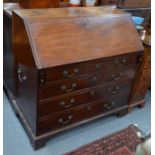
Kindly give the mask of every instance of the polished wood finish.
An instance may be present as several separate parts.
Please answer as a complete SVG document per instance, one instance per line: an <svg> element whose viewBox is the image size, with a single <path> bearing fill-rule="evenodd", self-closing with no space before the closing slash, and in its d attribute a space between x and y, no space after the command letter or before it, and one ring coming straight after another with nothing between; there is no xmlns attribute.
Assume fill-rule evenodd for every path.
<svg viewBox="0 0 155 155"><path fill-rule="evenodd" d="M39 99L49 98L52 97L62 95L66 95L64 94L70 93L88 88L89 87L91 86L85 86L84 88L76 86L78 87L74 89L73 84L75 83L72 83L68 86L64 85L66 84L64 82L63 85L57 86L50 86L52 87L46 86L42 88L40 88L39 93ZM101 92L106 96L110 94L112 92L108 92L109 89L113 89L112 90L117 88L118 87L119 87L119 90L117 91L127 91L130 87L128 87L128 85L131 86L130 85L130 81L129 84L128 84L128 80L127 82L122 81L124 82L120 82L118 86L115 86L117 85L117 81L116 83L113 83L109 85L103 85L103 86L101 85L103 82L99 85L101 86L97 89ZM64 89L63 91L63 86L66 86L66 90ZM72 90L70 91L65 91L67 90ZM81 83L82 86L82 82L78 82ZM78 86L78 83L77 84Z"/></svg>
<svg viewBox="0 0 155 155"><path fill-rule="evenodd" d="M141 66L141 59L143 55L143 47L137 32L129 14L124 13L124 12L113 7L96 7L92 8L72 8L50 9L20 9L13 12L13 50L15 57L16 94L13 98L11 97L12 104L30 139L31 143L35 149L42 147L49 138L59 132L70 129L82 124L110 114L117 114L122 115L127 113L129 100L137 74Z"/></svg>
<svg viewBox="0 0 155 155"><path fill-rule="evenodd" d="M92 117L115 109L116 108L123 107L121 106L127 105L128 101L128 95L130 94L120 94L119 96L115 97L106 98L90 103L85 104L84 106L80 106L79 108L71 109L67 111L65 111L61 113L54 114L43 117L39 119L39 133L45 133L48 131L53 130L58 128L62 128L66 125L69 125L83 120L88 119Z"/></svg>
<svg viewBox="0 0 155 155"><path fill-rule="evenodd" d="M7 4L3 4L4 9L3 12L3 80L5 85L7 85L7 86L14 95L16 95L16 84L15 67L15 60L14 55L12 51L12 10L14 9L18 9L19 7L20 6L16 3L9 3Z"/></svg>
<svg viewBox="0 0 155 155"><path fill-rule="evenodd" d="M36 68L26 66L22 64L18 63L16 70L17 76L17 96L16 101L23 114L27 120L31 127L34 133L38 132L36 131L37 127L36 124L37 114L36 116L37 110L37 100L38 102L37 95L38 91L37 89L38 85L37 76L37 72L38 72Z"/></svg>
<svg viewBox="0 0 155 155"><path fill-rule="evenodd" d="M22 18L25 22L28 31L28 35L34 42L32 46L34 57L38 69L57 66L100 58L103 57L108 57L118 55L125 51L125 53L138 51L138 50L143 48L140 42L135 41L140 39L130 19L130 15L126 14L123 15L119 14L111 17L112 20L109 21L109 16L105 17L107 13L111 15L114 13L109 11L111 10L103 11L103 9L97 7L95 8L83 8L77 9L76 16L75 12L70 11L73 9L57 9L65 12L57 15L62 19L58 20L49 15L54 11L50 9L46 10L42 15L43 10L37 10L33 11L29 10L22 10L20 16L17 10L16 14ZM100 15L102 14L105 16L99 16L93 17L94 14ZM67 16L73 16L77 18L66 18ZM33 14L39 14L35 16L37 18L32 18ZM76 38L76 43L73 42L73 37ZM68 35L68 28L69 30L72 35ZM50 18L42 18L43 15L46 16ZM50 54L52 50L56 54ZM117 37L113 37L114 35L119 36L119 40ZM21 34L18 33L19 29L18 28L16 34ZM14 42L17 42L16 38L14 38ZM25 19L26 14L29 18ZM40 37L45 39L36 39ZM130 28L130 32L126 30ZM83 19L79 16L84 16ZM89 39L89 42L84 41ZM15 37L21 38L22 36ZM102 40L106 40L103 43ZM80 50L81 54L78 54ZM87 31L82 31L85 29ZM51 39L51 35L53 36ZM92 38L96 38L95 40ZM107 47L111 47L110 49ZM15 50L15 52L19 50ZM66 25L63 24L66 23ZM125 43L128 42L128 44Z"/></svg>
<svg viewBox="0 0 155 155"><path fill-rule="evenodd" d="M59 0L19 0L19 5L20 3L21 8L27 8L25 9L34 8L56 8L60 6L59 2L61 1Z"/></svg>
<svg viewBox="0 0 155 155"><path fill-rule="evenodd" d="M20 1L18 0L3 0L3 3L18 3Z"/></svg>
<svg viewBox="0 0 155 155"><path fill-rule="evenodd" d="M99 5L117 5L118 0L99 0Z"/></svg>
<svg viewBox="0 0 155 155"><path fill-rule="evenodd" d="M131 80L119 80L119 84L116 82L108 84L104 84L100 86L95 87L79 91L80 92L75 92L61 96L55 98L43 100L40 101L39 106L40 107L38 112L40 115L44 115L61 111L75 107L78 107L79 105L83 105L86 103L91 102L89 101L99 100L101 99L109 96L110 97L123 93L128 93L130 92L132 88L131 86L133 82L133 79L129 79Z"/></svg>
<svg viewBox="0 0 155 155"><path fill-rule="evenodd" d="M41 79L44 79L44 82L50 82L62 79L66 78L64 79L79 77L85 76L91 73L93 73L92 74L97 72L106 71L108 67L116 70L120 70L118 69L122 66L128 66L132 64L134 64L133 65L137 63L137 58L135 57L135 53L132 54L130 54L130 57L128 57L125 55L118 56L116 57L107 58L106 57L106 61L102 61L105 60L105 59L101 59L90 61L88 62L90 63L84 62L82 62L69 65L65 65L60 67L55 67L51 69L47 69L42 72ZM107 73L105 74L109 74L111 73Z"/></svg>
<svg viewBox="0 0 155 155"><path fill-rule="evenodd" d="M125 8L123 7L128 8L148 8L146 7L150 8L151 6L151 0L118 0L118 6L121 7Z"/></svg>
<svg viewBox="0 0 155 155"><path fill-rule="evenodd" d="M145 101L145 97L148 89L151 85L151 43L150 38L152 36L147 37L150 39L146 40L143 40L144 47L144 51L143 64L139 73L137 77L138 77L135 83L135 84L130 100L129 104L130 109L134 106L141 105L139 106L144 107Z"/></svg>
<svg viewBox="0 0 155 155"><path fill-rule="evenodd" d="M147 91L150 85L151 75L150 77L151 73L151 70L149 69L142 71L140 75L140 79L139 77L138 82L135 90L134 95L132 99L132 103L131 106L135 105L139 105L138 104L142 106L143 108L144 104L144 101L145 103L144 99Z"/></svg>

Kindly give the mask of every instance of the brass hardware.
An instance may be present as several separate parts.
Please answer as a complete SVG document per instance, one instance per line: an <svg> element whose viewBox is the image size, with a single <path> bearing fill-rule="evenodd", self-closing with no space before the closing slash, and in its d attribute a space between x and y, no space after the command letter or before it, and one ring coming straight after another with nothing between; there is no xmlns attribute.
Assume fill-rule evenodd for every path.
<svg viewBox="0 0 155 155"><path fill-rule="evenodd" d="M124 58L120 60L118 59L114 61L114 62L116 66L116 67L120 67L127 62L126 58Z"/></svg>
<svg viewBox="0 0 155 155"><path fill-rule="evenodd" d="M77 68L75 69L74 69L72 74L69 74L69 72L67 70L63 71L63 75L68 78L71 78L76 75L79 71L79 69Z"/></svg>
<svg viewBox="0 0 155 155"><path fill-rule="evenodd" d="M142 55L138 55L137 58L136 62L138 63L136 64L141 64L143 60L143 56Z"/></svg>
<svg viewBox="0 0 155 155"><path fill-rule="evenodd" d="M103 104L103 108L106 110L113 109L115 106L115 102L107 102Z"/></svg>
<svg viewBox="0 0 155 155"><path fill-rule="evenodd" d="M40 85L44 84L45 82L45 78L46 80L45 76L45 72L43 71L41 71L39 72L40 76L39 74L40 80Z"/></svg>
<svg viewBox="0 0 155 155"><path fill-rule="evenodd" d="M75 99L71 99L69 104L67 105L66 106L64 101L60 102L60 105L65 108L68 108L72 106L72 105L75 101Z"/></svg>
<svg viewBox="0 0 155 155"><path fill-rule="evenodd" d="M88 111L91 110L91 106L87 106L87 109Z"/></svg>
<svg viewBox="0 0 155 155"><path fill-rule="evenodd" d="M94 82L96 82L97 78L98 77L93 77L92 80Z"/></svg>
<svg viewBox="0 0 155 155"><path fill-rule="evenodd" d="M117 86L114 88L109 88L107 92L111 94L112 95L116 94L120 88L121 87Z"/></svg>
<svg viewBox="0 0 155 155"><path fill-rule="evenodd" d="M100 64L97 64L96 67L96 69L99 69L100 68Z"/></svg>
<svg viewBox="0 0 155 155"><path fill-rule="evenodd" d="M95 91L91 91L90 94L92 96L96 95L95 94Z"/></svg>
<svg viewBox="0 0 155 155"><path fill-rule="evenodd" d="M69 92L73 91L77 85L76 83L73 83L70 89L67 89L67 88L64 84L61 88L62 90L68 93Z"/></svg>
<svg viewBox="0 0 155 155"><path fill-rule="evenodd" d="M42 84L45 80L44 79L40 79L40 81Z"/></svg>
<svg viewBox="0 0 155 155"><path fill-rule="evenodd" d="M116 74L112 74L112 76L115 81L120 80L120 79L122 75L122 73L118 73Z"/></svg>
<svg viewBox="0 0 155 155"><path fill-rule="evenodd" d="M73 115L69 115L66 121L65 122L63 118L60 118L58 121L58 122L63 125L69 124L71 121L73 117L71 116Z"/></svg>
<svg viewBox="0 0 155 155"><path fill-rule="evenodd" d="M17 74L18 72L18 78L20 82L25 82L23 81L27 80L27 75L25 73L24 75L21 69L21 68L18 68Z"/></svg>

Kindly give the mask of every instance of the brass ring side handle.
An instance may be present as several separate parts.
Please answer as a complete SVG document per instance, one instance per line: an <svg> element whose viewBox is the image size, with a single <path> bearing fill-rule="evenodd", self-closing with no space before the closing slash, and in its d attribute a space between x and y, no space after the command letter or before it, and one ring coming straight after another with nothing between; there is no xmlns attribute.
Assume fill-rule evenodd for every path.
<svg viewBox="0 0 155 155"><path fill-rule="evenodd" d="M116 81L120 80L122 75L122 73L115 73L113 74L112 75L113 79Z"/></svg>
<svg viewBox="0 0 155 155"><path fill-rule="evenodd" d="M21 69L22 68L18 68L17 75L18 73L18 78L20 82L25 82L23 81L27 80L27 75L25 73L24 75Z"/></svg>
<svg viewBox="0 0 155 155"><path fill-rule="evenodd" d="M119 88L121 87L117 86L113 88L109 88L107 91L109 94L114 95L117 93L119 93L117 92L121 89Z"/></svg>
<svg viewBox="0 0 155 155"><path fill-rule="evenodd" d="M74 69L72 74L70 74L68 70L63 71L63 73L64 77L68 78L72 78L77 75L77 73L80 71L78 70L80 69L76 68Z"/></svg>
<svg viewBox="0 0 155 155"><path fill-rule="evenodd" d="M116 67L120 67L124 65L127 61L127 59L125 58L121 59L122 60L119 59L115 60L114 63Z"/></svg>
<svg viewBox="0 0 155 155"><path fill-rule="evenodd" d="M61 90L65 91L67 93L74 91L75 87L76 89L77 84L75 83L74 83L70 86L72 87L68 89L66 85L63 85L61 88Z"/></svg>
<svg viewBox="0 0 155 155"><path fill-rule="evenodd" d="M66 104L65 101L61 101L60 104L61 107L68 108L72 106L73 104L74 102L75 104L75 99L71 99L69 102L69 104Z"/></svg>
<svg viewBox="0 0 155 155"><path fill-rule="evenodd" d="M73 116L71 115L70 114L67 118L67 120L65 120L62 118L59 119L58 122L63 125L65 125L69 124L72 120Z"/></svg>

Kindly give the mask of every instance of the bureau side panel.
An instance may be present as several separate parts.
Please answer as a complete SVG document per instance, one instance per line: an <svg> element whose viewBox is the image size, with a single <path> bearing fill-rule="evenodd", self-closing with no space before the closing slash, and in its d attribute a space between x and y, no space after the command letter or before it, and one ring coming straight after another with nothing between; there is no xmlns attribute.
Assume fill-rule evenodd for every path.
<svg viewBox="0 0 155 155"><path fill-rule="evenodd" d="M5 85L14 96L16 93L15 76L14 70L15 66L15 62L14 57L12 50L12 18L7 15L8 14L3 13L3 78Z"/></svg>
<svg viewBox="0 0 155 155"><path fill-rule="evenodd" d="M17 64L15 69L17 78L17 99L16 97L17 104L20 110L24 116L27 122L31 128L34 134L36 134L36 122L37 116L36 118L37 112L37 88L38 84L37 75L37 71L36 67L31 48L27 33L25 27L24 23L21 18L16 15L13 12L13 51L15 56L15 60Z"/></svg>
<svg viewBox="0 0 155 155"><path fill-rule="evenodd" d="M37 88L38 84L37 75L37 70L34 68L26 67L28 66L19 63L18 66L18 70L20 70L20 72L18 74L18 91L17 104L25 118L26 118L27 122L30 126L34 133L35 135L36 133L36 122L37 116L36 118L37 112Z"/></svg>

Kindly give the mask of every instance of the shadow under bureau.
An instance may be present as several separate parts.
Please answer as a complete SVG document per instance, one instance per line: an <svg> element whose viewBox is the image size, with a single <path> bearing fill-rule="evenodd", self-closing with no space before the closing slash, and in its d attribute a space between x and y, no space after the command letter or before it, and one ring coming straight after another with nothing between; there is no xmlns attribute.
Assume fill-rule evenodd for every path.
<svg viewBox="0 0 155 155"><path fill-rule="evenodd" d="M47 140L52 136L60 132L107 115L114 114L123 115L128 112L128 103L136 78L138 72L142 63L143 47L138 34L132 21L130 15L112 7L96 7L92 8L70 8L46 9L18 9L13 12L13 50L15 58L16 96L10 97L13 109L19 117L34 149L38 149L44 146Z"/></svg>

